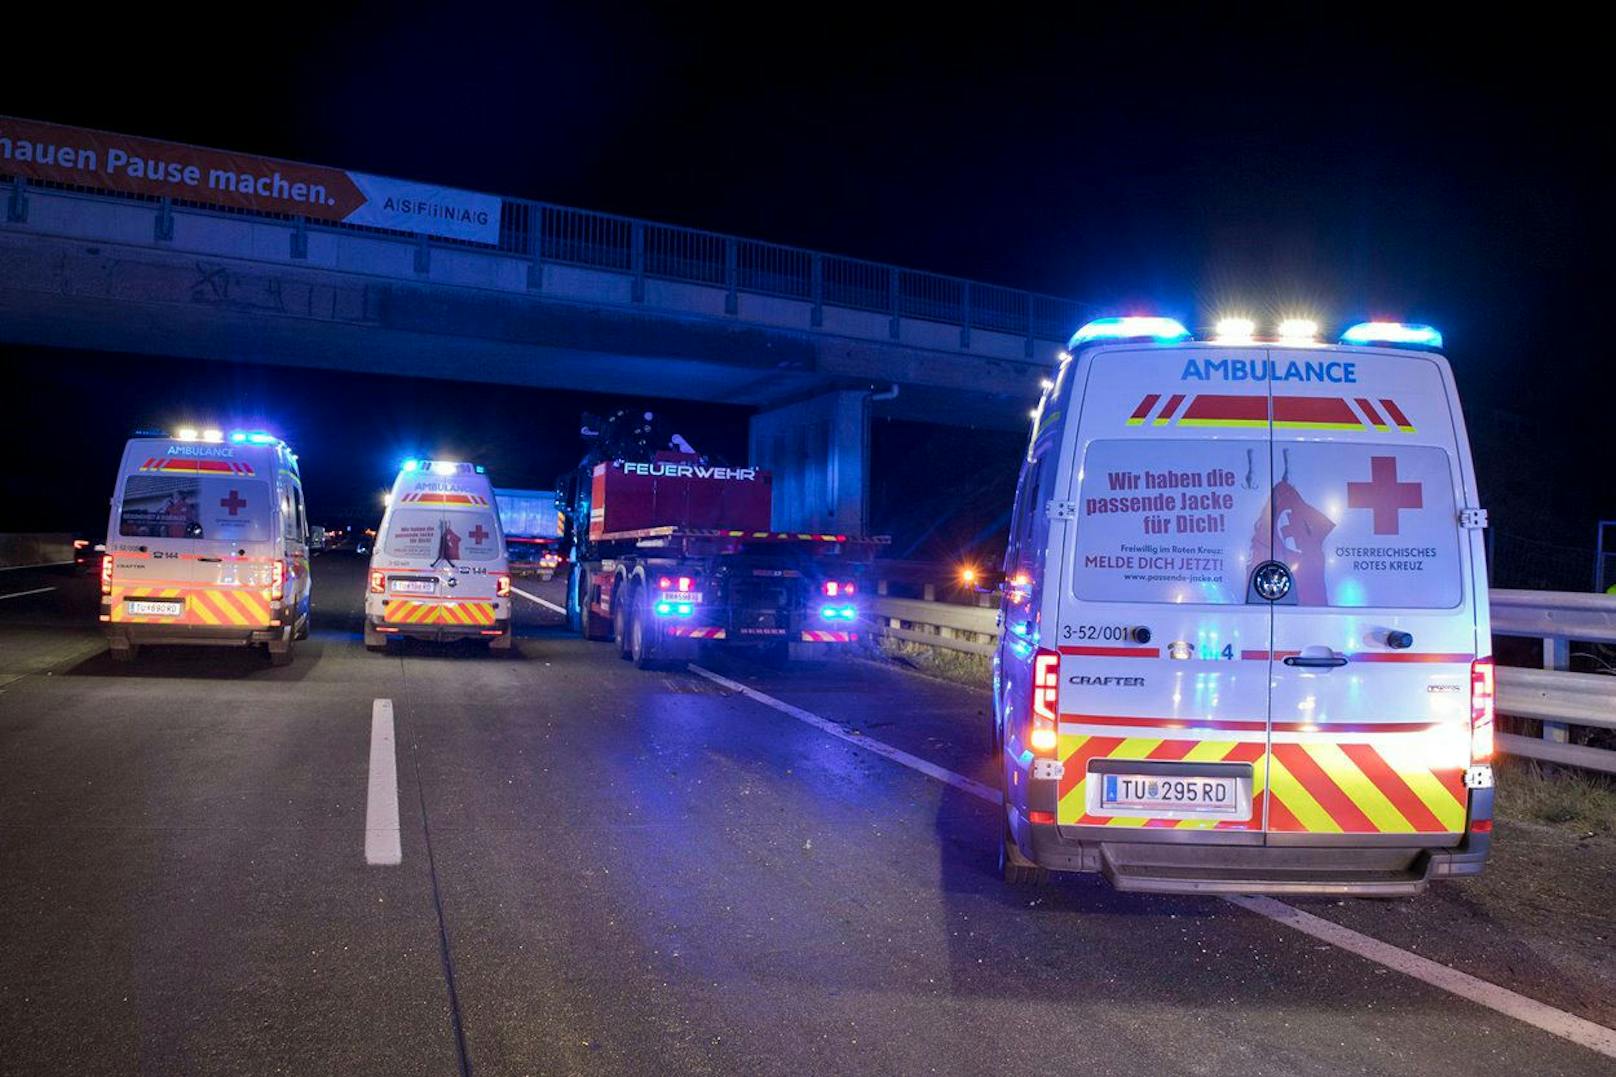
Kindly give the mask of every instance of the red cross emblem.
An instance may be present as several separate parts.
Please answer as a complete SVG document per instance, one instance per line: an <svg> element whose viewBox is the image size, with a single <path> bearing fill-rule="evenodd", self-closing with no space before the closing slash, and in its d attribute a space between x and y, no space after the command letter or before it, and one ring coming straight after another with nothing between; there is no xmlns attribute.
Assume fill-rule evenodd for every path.
<svg viewBox="0 0 1616 1077"><path fill-rule="evenodd" d="M484 541L490 537L490 533L485 530L479 521L469 533L477 545L481 545Z"/></svg>
<svg viewBox="0 0 1616 1077"><path fill-rule="evenodd" d="M1417 482L1398 482L1397 477L1397 464L1395 456L1373 456L1371 460L1371 479L1367 482L1348 482L1348 508L1366 508L1373 511L1373 533L1378 534L1398 534L1400 529L1399 509L1420 509L1423 505L1422 484Z"/></svg>
<svg viewBox="0 0 1616 1077"><path fill-rule="evenodd" d="M241 498L237 490L232 489L228 498L221 499L219 503L221 507L227 508L230 516L234 517L238 515L238 511L246 506L248 502Z"/></svg>

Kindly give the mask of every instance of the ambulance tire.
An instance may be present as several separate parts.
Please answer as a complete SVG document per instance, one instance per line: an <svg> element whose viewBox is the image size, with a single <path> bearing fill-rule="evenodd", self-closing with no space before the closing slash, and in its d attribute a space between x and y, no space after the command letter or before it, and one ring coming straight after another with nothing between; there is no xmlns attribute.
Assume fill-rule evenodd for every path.
<svg viewBox="0 0 1616 1077"><path fill-rule="evenodd" d="M1016 844L1006 818L999 853L999 868L1004 884L1014 887L1033 887L1041 885L1049 879L1047 870L1026 859ZM1003 810L1008 811L1007 801Z"/></svg>
<svg viewBox="0 0 1616 1077"><path fill-rule="evenodd" d="M629 620L630 644L630 657L636 668L643 670L655 669L659 665L654 652L654 639L649 628L652 624L643 596L643 591L636 592Z"/></svg>
<svg viewBox="0 0 1616 1077"><path fill-rule="evenodd" d="M138 644L131 643L123 647L113 647L109 649L112 661L119 663L132 663L138 656L140 648Z"/></svg>
<svg viewBox="0 0 1616 1077"><path fill-rule="evenodd" d="M382 653L387 650L389 641L386 637L379 633L371 622L367 619L364 625L364 646L367 651L373 653Z"/></svg>
<svg viewBox="0 0 1616 1077"><path fill-rule="evenodd" d="M270 665L277 668L291 665L294 657L294 642L289 638L285 643L284 647L278 648L273 644L266 644L265 646Z"/></svg>
<svg viewBox="0 0 1616 1077"><path fill-rule="evenodd" d="M508 656L514 652L514 631L512 630L487 640L487 648L490 654L496 657Z"/></svg>

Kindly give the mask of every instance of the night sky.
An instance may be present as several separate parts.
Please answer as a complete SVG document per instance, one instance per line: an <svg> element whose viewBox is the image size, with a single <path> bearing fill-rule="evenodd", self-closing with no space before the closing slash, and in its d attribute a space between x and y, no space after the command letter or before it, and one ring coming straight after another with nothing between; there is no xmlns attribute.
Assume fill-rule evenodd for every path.
<svg viewBox="0 0 1616 1077"><path fill-rule="evenodd" d="M216 7L195 18L213 40L193 43L178 12L95 29L53 23L37 11L7 13L10 62L0 70L0 111L655 218L1069 296L1105 309L1155 308L1200 326L1231 310L1266 319L1307 312L1334 329L1372 314L1430 322L1444 330L1470 418L1481 482L1502 539L1590 547L1596 518L1616 515L1606 415L1612 406L1608 347L1610 134L1599 37L1569 22L1485 24L1337 6L1298 16L1218 5L1203 17L1129 7L1119 22L1074 7L1062 21L1011 9L997 26L982 12L936 7L910 14L858 9L664 6L652 15L623 5L523 6L506 11L387 4L306 18L265 15L238 33ZM110 480L116 441L176 397L298 379L320 399L362 392L376 406L365 420L290 402L282 420L311 468L318 457L374 463L314 476L311 503L344 512L382 486L395 448L417 441L422 383L222 366L202 380L157 362L137 385L126 361L11 352L7 382L48 400L73 383L73 426L95 428L82 452L97 484ZM565 394L505 394L514 429L490 434L472 398L488 389L433 387L466 405L438 441L518 461L526 482L577 455L577 412L604 402ZM34 500L36 520L8 514L7 527L52 525L83 517L76 500L7 478L7 505ZM744 413L692 411L689 436L741 451ZM927 511L962 514L944 529L958 545L990 525L991 493ZM983 434L976 443L1014 476L1015 439ZM42 435L41 408L4 435L11 451Z"/></svg>

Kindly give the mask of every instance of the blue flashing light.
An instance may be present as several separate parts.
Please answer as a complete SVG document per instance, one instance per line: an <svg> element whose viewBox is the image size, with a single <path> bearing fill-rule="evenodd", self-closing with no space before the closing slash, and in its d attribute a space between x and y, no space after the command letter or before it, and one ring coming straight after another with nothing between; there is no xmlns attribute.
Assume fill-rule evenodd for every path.
<svg viewBox="0 0 1616 1077"><path fill-rule="evenodd" d="M246 439L250 444L261 445L277 443L278 439L273 435L259 431L247 433Z"/></svg>
<svg viewBox="0 0 1616 1077"><path fill-rule="evenodd" d="M1408 348L1438 350L1444 346L1441 332L1428 325L1409 323L1373 321L1354 324L1340 336L1340 343L1361 345L1374 344L1391 345Z"/></svg>
<svg viewBox="0 0 1616 1077"><path fill-rule="evenodd" d="M840 606L826 605L820 609L820 616L826 620L840 620L854 621L857 616L857 607L850 605Z"/></svg>
<svg viewBox="0 0 1616 1077"><path fill-rule="evenodd" d="M1070 339L1068 347L1073 348L1101 341L1132 341L1145 340L1161 343L1176 343L1191 339L1189 331L1177 319L1155 316L1127 316L1096 319L1082 326Z"/></svg>
<svg viewBox="0 0 1616 1077"><path fill-rule="evenodd" d="M673 607L671 603L665 602L657 602L654 608L657 615L664 616L671 614Z"/></svg>
<svg viewBox="0 0 1616 1077"><path fill-rule="evenodd" d="M485 469L483 465L475 465L474 469L476 474L485 474Z"/></svg>
<svg viewBox="0 0 1616 1077"><path fill-rule="evenodd" d="M235 444L244 444L247 440L247 436L246 432L236 431L231 433L230 437L230 441Z"/></svg>
<svg viewBox="0 0 1616 1077"><path fill-rule="evenodd" d="M693 605L688 603L680 603L674 608L677 615L683 617L690 616L693 611Z"/></svg>
<svg viewBox="0 0 1616 1077"><path fill-rule="evenodd" d="M413 459L405 459L401 465L401 470L405 472L414 472L418 470L420 466L420 461Z"/></svg>

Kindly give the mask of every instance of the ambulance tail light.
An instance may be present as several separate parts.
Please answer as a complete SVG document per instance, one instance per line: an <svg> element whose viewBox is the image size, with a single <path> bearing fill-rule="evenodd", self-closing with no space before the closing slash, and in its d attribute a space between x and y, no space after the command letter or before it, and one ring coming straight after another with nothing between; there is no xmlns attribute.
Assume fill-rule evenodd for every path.
<svg viewBox="0 0 1616 1077"><path fill-rule="evenodd" d="M284 597L284 587L286 575L286 563L282 560L277 560L272 563L272 574L270 592L270 601L281 601Z"/></svg>
<svg viewBox="0 0 1616 1077"><path fill-rule="evenodd" d="M1057 730L1059 714L1059 690L1060 656L1056 650L1040 648L1034 655L1031 712L1032 721L1029 742L1035 754L1051 756L1057 745Z"/></svg>
<svg viewBox="0 0 1616 1077"><path fill-rule="evenodd" d="M503 598L508 598L511 594L511 576L508 574L500 574L496 576L496 597Z"/></svg>
<svg viewBox="0 0 1616 1077"><path fill-rule="evenodd" d="M111 553L103 554L100 575L101 594L110 595L112 591L113 569L114 559Z"/></svg>
<svg viewBox="0 0 1616 1077"><path fill-rule="evenodd" d="M1490 657L1473 660L1471 670L1471 763L1485 763L1491 760L1494 749L1495 690L1494 660Z"/></svg>
<svg viewBox="0 0 1616 1077"><path fill-rule="evenodd" d="M378 570L374 570L369 573L369 592L376 594L384 593L385 587L385 576L383 572Z"/></svg>

